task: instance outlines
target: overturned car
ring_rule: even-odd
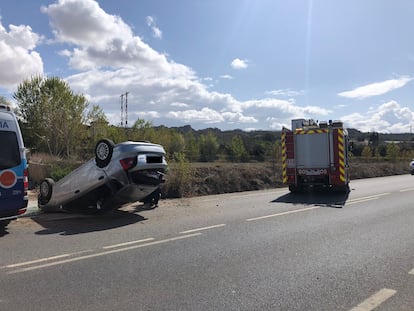
[[[60,180],[56,182],[49,178],[44,179],[40,184],[40,192],[38,198],[38,204],[40,209],[46,212],[60,210],[84,210],[102,212],[118,208],[125,204],[140,201],[156,205],[160,196],[160,186],[164,181],[164,176],[167,166],[164,148],[160,145],[147,142],[135,142],[129,141],[121,143],[115,145],[111,140],[103,139],[96,144],[95,151],[95,157],[76,169]]]

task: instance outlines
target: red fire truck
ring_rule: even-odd
[[[313,120],[297,119],[292,121],[292,130],[285,128],[282,129],[281,141],[282,147],[282,169],[283,181],[289,188],[290,192],[301,192],[307,189],[311,190],[317,187],[322,187],[337,191],[349,191],[348,134],[341,121],[322,121],[318,123]]]

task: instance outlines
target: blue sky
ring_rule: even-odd
[[[375,131],[396,133],[409,132],[414,122],[414,41],[411,36],[414,25],[414,0],[383,1],[371,0],[350,0],[346,1],[314,0],[281,1],[273,0],[125,0],[121,1],[67,0],[19,0],[1,2],[0,10],[0,94],[10,99],[20,83],[34,75],[57,76],[65,80],[75,92],[84,94],[92,105],[98,104],[103,108],[112,124],[119,124],[121,119],[120,95],[128,91],[128,124],[132,125],[140,117],[156,125],[179,126],[190,124],[195,129],[207,128],[279,130],[295,118],[312,118],[316,120],[341,119],[348,126],[364,131]]]

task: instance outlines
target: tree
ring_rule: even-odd
[[[52,155],[63,155],[68,157],[75,151],[81,139],[85,134],[86,129],[84,126],[86,120],[85,115],[85,110],[88,105],[86,98],[82,95],[74,94],[66,82],[56,77],[48,78],[44,78],[40,76],[36,76],[26,80],[18,86],[18,90],[13,96],[18,105],[17,113],[26,128],[30,130],[25,134],[29,134],[34,147],[44,148],[45,144]]]
[[[240,162],[246,160],[248,156],[245,146],[242,139],[239,135],[235,135],[237,136],[233,136],[231,142],[230,147],[231,159],[236,162]]]
[[[364,146],[363,150],[362,151],[361,156],[366,159],[370,158],[372,155],[372,151],[370,146]]]
[[[108,136],[108,132],[109,123],[107,118],[102,108],[98,105],[94,105],[87,115],[86,120],[90,127],[91,133],[91,140],[89,144],[89,148],[90,147],[94,146],[99,139],[104,138]]]
[[[395,162],[396,161],[398,156],[399,156],[400,150],[399,146],[397,144],[393,143],[388,143],[386,147],[386,154],[387,158],[393,162]]]
[[[185,142],[186,150],[185,152],[190,162],[193,161],[194,161],[200,157],[200,150],[199,145],[192,131],[189,131],[185,136]]]
[[[131,129],[131,139],[133,140],[140,141],[145,140],[149,141],[153,141],[154,137],[156,137],[153,125],[150,121],[145,121],[144,119],[140,119],[138,118],[134,123]]]
[[[0,104],[5,105],[10,105],[9,99],[8,101],[4,96],[0,96]]]
[[[86,117],[88,123],[90,124],[98,122],[103,122],[108,124],[109,123],[107,118],[102,108],[98,105],[93,105],[92,109],[89,110]]]
[[[200,154],[200,160],[204,162],[212,162],[216,159],[218,148],[219,150],[219,144],[217,141],[217,137],[211,132],[209,132],[206,134],[201,135],[199,140]]]
[[[175,154],[184,154],[185,146],[185,141],[183,135],[175,131],[170,134],[170,139],[169,143],[165,146],[167,150],[170,155],[171,156]]]

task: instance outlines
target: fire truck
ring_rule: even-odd
[[[336,191],[349,192],[348,134],[347,130],[344,127],[342,121],[327,121],[315,122],[314,120],[296,119],[292,121],[292,130],[285,128],[282,129],[281,139],[282,151],[282,171],[283,183],[288,185],[290,191],[294,193],[321,187]]]

